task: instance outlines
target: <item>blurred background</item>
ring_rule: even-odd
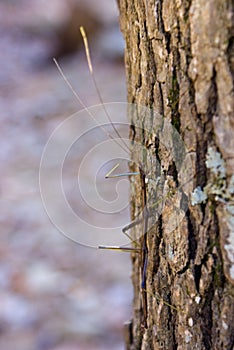
[[[1,176],[0,220],[1,228],[0,260],[0,348],[10,350],[31,350],[124,349],[122,330],[124,322],[131,318],[131,308],[132,290],[130,279],[130,259],[128,254],[94,249],[78,245],[61,235],[52,224],[46,214],[41,201],[38,180],[39,165],[44,146],[53,130],[66,118],[81,108],[66,85],[52,61],[53,57],[57,57],[66,74],[87,106],[99,103],[96,92],[92,84],[79,31],[79,25],[85,26],[88,36],[98,85],[104,101],[124,101],[126,96],[123,57],[123,41],[118,24],[118,10],[115,0],[82,0],[49,0],[0,0],[0,63],[0,93],[1,143],[0,150]],[[74,173],[68,169],[66,173],[66,181],[74,181],[73,177]]]

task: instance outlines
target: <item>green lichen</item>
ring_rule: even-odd
[[[205,202],[207,200],[207,196],[205,192],[202,190],[200,186],[198,186],[193,192],[191,196],[191,204],[194,206],[196,204]]]
[[[209,147],[206,159],[206,167],[211,170],[211,171],[218,179],[222,179],[226,177],[226,174],[225,163],[221,156],[219,152],[215,151],[213,148]]]
[[[210,171],[212,175],[212,179],[203,189],[199,186],[194,190],[191,196],[192,201],[192,205],[200,204],[205,202],[209,198],[224,203],[233,203],[234,197],[233,199],[234,189],[234,174],[230,180],[229,185],[227,184],[225,163],[220,153],[215,150],[209,146],[208,151],[206,158],[206,166]]]

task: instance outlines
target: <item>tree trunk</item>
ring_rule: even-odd
[[[141,252],[132,252],[132,279],[134,288],[133,319],[128,326],[126,349],[233,349],[234,343],[234,204],[233,200],[234,186],[234,117],[233,112],[234,58],[233,15],[234,5],[232,0],[118,0],[120,12],[120,24],[126,43],[125,58],[128,89],[128,102],[135,105],[129,116],[131,123],[131,139],[141,143],[142,151],[133,146],[132,155],[134,161],[139,154],[138,164],[133,163],[132,169],[140,168],[140,175],[132,180],[132,218],[137,224],[132,227],[131,236],[139,238]],[[138,213],[142,208],[142,220],[137,220]],[[179,137],[184,142],[174,141]]]

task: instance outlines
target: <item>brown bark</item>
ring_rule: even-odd
[[[120,25],[126,42],[125,59],[129,102],[152,108],[163,117],[160,128],[164,128],[164,121],[168,121],[179,133],[185,145],[184,163],[186,172],[189,168],[196,175],[191,182],[193,190],[196,186],[207,187],[208,200],[196,205],[191,205],[191,188],[178,187],[178,168],[158,134],[159,125],[151,114],[140,113],[137,107],[130,116],[132,125],[131,137],[140,141],[144,148],[142,152],[140,164],[144,163],[145,172],[153,184],[147,183],[147,199],[151,204],[165,192],[156,185],[158,176],[166,175],[162,185],[177,189],[174,196],[168,197],[155,225],[150,225],[146,237],[148,260],[146,268],[146,287],[142,292],[142,254],[132,253],[133,268],[132,277],[134,289],[133,316],[131,328],[128,324],[127,349],[234,349],[234,219],[233,192],[230,184],[234,170],[234,117],[233,113],[234,95],[234,52],[233,1],[229,0],[147,0],[118,0],[120,12]],[[226,176],[214,175],[205,162],[210,149],[216,150],[224,160]],[[132,184],[132,219],[134,220],[142,204],[142,185],[139,176]],[[179,226],[172,230],[167,228],[177,219],[184,202],[188,201],[184,217]],[[134,235],[141,236],[142,225],[135,225]],[[143,295],[145,291],[147,315],[144,316]],[[219,185],[223,192],[217,195]],[[137,156],[133,147],[133,159]],[[151,133],[144,133],[145,128]],[[145,148],[149,154],[144,154]]]

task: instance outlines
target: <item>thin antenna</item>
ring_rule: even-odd
[[[106,108],[99,89],[96,80],[93,70],[91,58],[90,53],[87,36],[86,34],[83,26],[81,26],[80,29],[81,34],[83,39],[86,55],[89,69],[92,80],[99,99],[102,105],[102,107],[117,136],[121,139],[123,143],[130,153],[130,150],[127,144],[122,138],[120,134],[112,121],[110,116]]]
[[[87,60],[89,68],[90,73],[93,75],[93,70],[91,58],[90,53],[88,42],[87,36],[83,26],[80,26],[80,30],[84,44]]]
[[[84,103],[78,94],[74,89],[72,85],[66,76],[63,72],[63,71],[57,60],[54,57],[53,60],[58,70],[65,82],[69,88],[80,104],[95,122],[107,136],[107,137],[111,139],[126,152],[127,152],[125,148],[109,133],[105,127],[101,125],[95,117]]]

